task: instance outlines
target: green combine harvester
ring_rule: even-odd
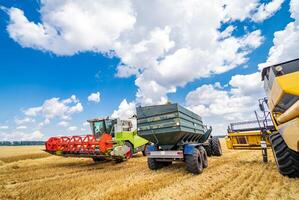
[[[92,134],[83,136],[72,136],[52,137],[45,143],[46,149],[45,151],[54,155],[69,157],[89,157],[96,161],[100,161],[108,159],[112,159],[118,162],[131,158],[135,154],[141,151],[145,155],[145,151],[148,141],[145,139],[137,135],[137,130],[132,130],[133,126],[131,120],[126,120],[106,118],[100,119],[94,119],[88,120],[91,128]]]

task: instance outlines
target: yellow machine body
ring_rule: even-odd
[[[241,132],[237,131],[239,132],[229,132],[227,136],[225,137],[226,145],[228,149],[261,149],[261,132],[259,131],[253,131]],[[268,138],[267,136],[266,143],[268,147],[270,147],[270,143]],[[270,132],[267,133],[270,134]]]
[[[277,131],[281,134],[288,147],[294,151],[299,152],[299,61],[295,61],[292,65],[283,63],[278,65],[268,67],[263,69],[262,73],[262,77],[264,81],[265,88],[268,98],[268,104],[269,108],[273,121],[274,127],[275,125]]]

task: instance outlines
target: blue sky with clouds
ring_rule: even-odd
[[[127,0],[120,3],[113,1],[84,1],[56,0],[6,1],[1,0],[0,23],[0,137],[8,140],[19,139],[45,139],[52,135],[88,134],[88,128],[84,122],[88,118],[107,116],[126,118],[133,114],[135,105],[147,105],[164,103],[168,100],[174,102],[178,102],[204,117],[205,122],[214,126],[215,134],[225,134],[225,128],[229,122],[250,119],[257,103],[257,99],[264,96],[259,71],[263,66],[299,57],[298,45],[299,39],[299,6],[296,0],[286,1],[282,0],[262,1],[255,0],[231,1],[158,1],[146,2]]]

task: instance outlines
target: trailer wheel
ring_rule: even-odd
[[[128,153],[127,159],[130,158],[134,157],[133,156],[133,150],[134,152],[133,145],[131,143],[126,141],[124,144],[130,148],[130,153]]]
[[[199,149],[200,152],[202,157],[203,168],[207,168],[208,166],[208,158],[207,153],[204,147],[200,146]]]
[[[221,156],[222,154],[221,144],[220,143],[219,138],[215,137],[213,137],[212,136],[211,141],[212,155],[217,156]]]
[[[299,153],[292,150],[288,148],[288,147],[280,133],[272,133],[269,138],[270,140],[273,153],[276,163],[280,173],[285,176],[292,177],[290,178],[299,177]]]
[[[188,155],[190,154],[185,155],[185,160],[187,168],[188,171],[194,174],[201,174],[203,170],[203,160],[200,151],[197,149],[196,148],[192,155]]]
[[[205,148],[205,149],[208,157],[212,156],[212,152],[211,139],[208,139],[207,143],[209,143],[203,147]]]
[[[158,161],[154,158],[148,158],[148,166],[151,170],[155,170],[160,169],[163,167],[163,163]]]

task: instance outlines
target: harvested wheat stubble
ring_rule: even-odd
[[[28,147],[25,155],[23,149],[11,148],[10,151],[5,150],[7,156],[1,155],[0,172],[0,199],[102,199],[198,199],[299,199],[299,179],[291,179],[281,176],[277,170],[271,152],[269,152],[271,161],[267,164],[262,163],[261,151],[251,151],[245,150],[239,151],[227,150],[223,145],[224,155],[221,157],[213,157],[209,158],[209,167],[205,169],[203,173],[199,175],[193,175],[187,172],[183,163],[176,163],[170,166],[157,171],[152,171],[148,169],[145,157],[138,155],[126,162],[118,164],[111,162],[94,163],[91,159],[75,158],[67,158],[52,156],[29,159],[29,155],[39,154],[48,155],[36,149],[38,147]],[[17,160],[9,159],[14,156],[20,156]],[[6,163],[4,160],[10,160]]]

